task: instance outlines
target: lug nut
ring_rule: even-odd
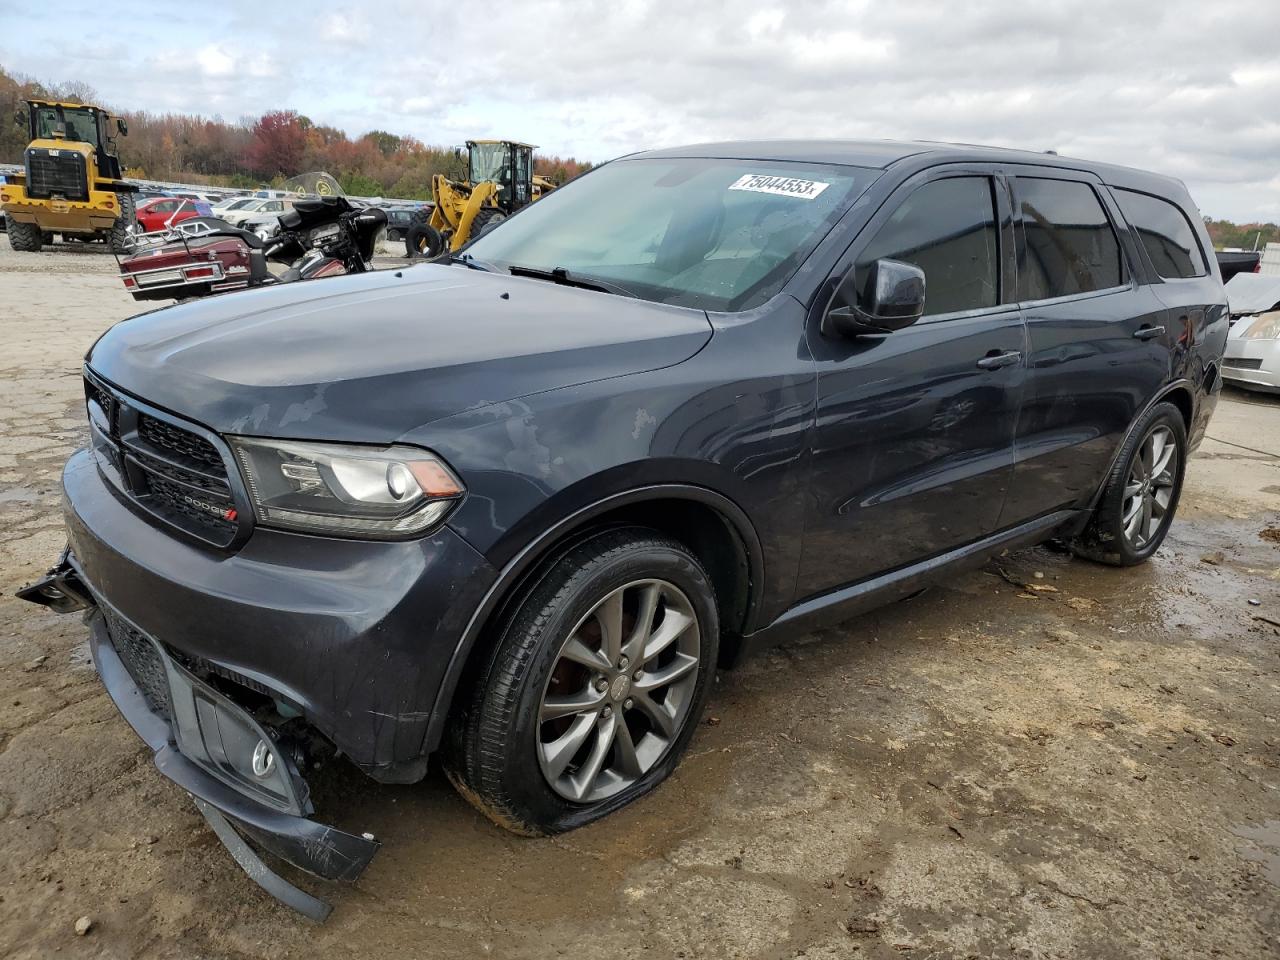
[[[609,706],[605,706],[602,712],[603,717],[607,718],[612,716],[612,708]]]
[[[633,674],[633,679],[637,681],[641,680],[644,674],[644,670],[638,670]]]
[[[629,658],[625,656],[621,656],[619,661],[618,668],[621,670],[625,670],[629,665]]]
[[[631,709],[633,706],[634,701],[630,698],[627,698],[624,703],[624,708]]]
[[[603,676],[596,679],[594,686],[598,692],[603,692],[608,689],[608,682]]]

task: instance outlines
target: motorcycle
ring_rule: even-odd
[[[124,286],[136,300],[189,299],[233,290],[370,271],[375,242],[380,230],[386,225],[386,214],[378,208],[357,208],[343,195],[302,197],[278,218],[280,232],[266,241],[256,233],[226,224],[204,224],[200,231],[182,229],[184,223],[160,234],[144,234],[133,237],[134,252],[118,260]],[[276,275],[268,267],[269,262],[287,264],[287,268]]]

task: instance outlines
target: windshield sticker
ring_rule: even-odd
[[[765,193],[810,200],[821,194],[830,184],[825,182],[779,176],[746,174],[730,185],[728,189]]]

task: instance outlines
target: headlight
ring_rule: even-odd
[[[1240,336],[1245,339],[1280,339],[1280,310],[1259,315],[1252,319],[1248,326]]]
[[[306,532],[400,540],[423,532],[441,521],[464,492],[461,484],[444,462],[425,450],[406,446],[376,447],[228,437],[238,460],[261,525]]]

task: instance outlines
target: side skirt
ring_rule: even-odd
[[[1087,511],[1063,510],[997,533],[975,542],[917,563],[801,602],[793,606],[769,625],[742,639],[739,656],[749,655],[800,635],[837,624],[868,610],[907,596],[943,576],[982,566],[987,560],[1005,550],[1032,545],[1050,538],[1055,531],[1087,515]]]

